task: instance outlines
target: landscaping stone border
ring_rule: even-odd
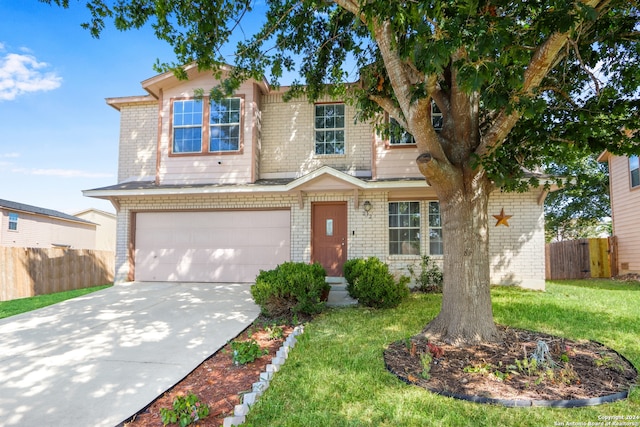
[[[271,364],[266,365],[264,372],[260,373],[259,381],[255,382],[252,387],[252,391],[242,396],[242,404],[234,406],[234,415],[224,419],[223,423],[223,427],[241,426],[245,421],[250,409],[269,386],[271,380],[276,372],[278,372],[288,357],[289,353],[294,347],[297,341],[296,337],[302,334],[304,331],[303,325],[297,325],[287,338],[272,360]]]

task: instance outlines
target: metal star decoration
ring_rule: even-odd
[[[513,216],[511,215],[505,215],[504,210],[504,208],[502,208],[500,214],[501,215],[493,215],[497,220],[495,227],[496,226],[504,225],[508,227],[509,227],[509,225],[508,220]]]

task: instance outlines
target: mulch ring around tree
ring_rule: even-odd
[[[438,342],[428,342],[425,337],[420,335],[390,344],[384,352],[384,358],[387,369],[404,381],[443,395],[481,403],[492,403],[507,406],[553,406],[570,407],[594,405],[627,397],[629,389],[636,383],[638,372],[626,358],[601,344],[591,341],[576,341],[538,332],[499,326],[504,338],[501,344],[484,344],[461,348]],[[551,361],[541,366],[531,363],[531,356],[539,345],[539,341],[546,344]]]

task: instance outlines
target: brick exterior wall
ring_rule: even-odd
[[[314,117],[315,113],[314,104],[304,100],[295,100],[284,102],[281,94],[270,94],[262,98],[262,138],[260,175],[264,178],[299,177],[325,165],[353,175],[371,176],[372,125],[363,123],[354,124],[355,107],[345,104],[345,155],[315,155]],[[333,102],[327,98],[322,102]]]
[[[490,199],[488,208],[489,214],[489,248],[491,259],[491,284],[508,285],[516,285],[530,289],[544,290],[545,284],[545,266],[544,207],[536,202],[541,190],[524,193],[503,193],[499,191],[494,192]],[[508,221],[510,227],[502,226],[495,227],[496,221],[492,215],[499,215],[502,208],[507,215],[513,215]]]
[[[313,202],[338,201],[348,202],[348,237],[347,242],[348,258],[376,256],[390,265],[391,270],[397,275],[409,275],[407,266],[420,264],[420,255],[388,255],[388,194],[382,190],[359,193],[360,206],[355,209],[353,193],[338,192],[312,193],[303,196],[303,207],[299,206],[297,195],[291,194],[247,195],[207,195],[148,197],[143,199],[123,201],[118,216],[118,244],[116,254],[116,282],[127,281],[129,274],[129,242],[131,213],[138,211],[175,211],[198,210],[290,208],[291,214],[291,261],[311,262],[311,207]],[[507,215],[514,215],[509,221],[509,227],[493,227],[493,218],[490,219],[491,284],[514,285],[532,289],[544,289],[544,233],[543,208],[537,204],[538,192],[522,193],[496,193],[492,195],[489,205],[489,215],[498,214],[503,207]],[[422,236],[428,236],[428,200],[421,200]],[[421,253],[428,253],[429,241],[424,237],[421,242]],[[373,208],[366,216],[362,206],[365,201],[371,201]],[[434,259],[442,266],[442,256],[435,255]]]
[[[120,107],[120,139],[118,163],[118,183],[133,180],[145,180],[150,181],[155,179],[156,170],[158,107],[157,102],[148,102],[144,103],[125,104]]]

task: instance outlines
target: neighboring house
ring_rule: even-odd
[[[638,155],[628,157],[615,155],[605,152],[597,159],[602,162],[608,162],[609,168],[609,179],[613,234],[616,238],[617,256],[617,268],[619,276],[630,273],[640,274],[640,216],[638,212],[640,208],[640,164]]]
[[[145,281],[252,282],[260,269],[269,269],[284,261],[321,262],[330,276],[342,276],[342,264],[349,258],[378,256],[396,272],[406,273],[407,266],[418,262],[422,253],[442,261],[442,221],[437,197],[420,174],[415,162],[418,152],[411,138],[404,136],[386,140],[377,135],[371,123],[354,123],[355,106],[328,98],[314,104],[304,100],[283,101],[283,90],[274,90],[264,81],[246,81],[232,97],[219,101],[194,99],[194,88],[206,92],[217,83],[210,74],[188,66],[189,80],[179,80],[169,72],[141,82],[148,95],[106,99],[121,115],[118,184],[83,192],[87,196],[110,200],[117,211],[116,282],[136,280]],[[489,215],[509,214],[508,226],[495,227],[490,215],[490,248],[493,282],[544,290],[544,191],[537,189],[524,194],[495,192],[490,198]],[[440,114],[434,110],[432,119],[437,126]]]
[[[73,216],[89,221],[97,225],[95,249],[106,251],[115,252],[116,244],[116,215],[112,213],[93,208],[89,208],[74,214]]]
[[[0,199],[0,246],[11,247],[42,248],[59,247],[77,249],[94,249],[96,242],[96,223],[57,211]]]

